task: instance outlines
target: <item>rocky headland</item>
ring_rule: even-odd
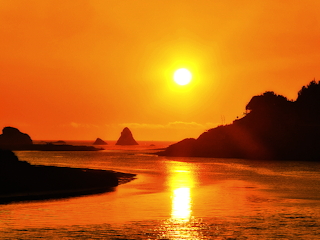
[[[21,131],[16,128],[12,127],[4,127],[2,131],[2,134],[0,134],[0,146],[3,148],[10,148],[21,147],[25,147],[29,146],[33,144],[33,142],[29,135],[25,133],[19,132]]]
[[[299,92],[296,100],[292,101],[281,95],[278,95],[271,91],[266,92],[260,95],[252,97],[246,107],[246,112],[243,118],[235,120],[232,124],[219,126],[203,133],[196,139],[191,138],[183,140],[168,147],[163,151],[158,153],[160,155],[170,156],[228,158],[262,159],[283,160],[297,160],[320,161],[320,81],[311,81],[307,86],[303,86]]]
[[[117,139],[116,145],[138,145],[138,144],[133,137],[133,136],[129,128],[125,127],[121,133],[121,135],[118,140]]]
[[[14,201],[37,200],[41,200],[55,198],[61,198],[113,191],[114,188],[120,184],[133,180],[135,176],[134,174],[130,174],[104,170],[98,170],[78,168],[32,165],[24,161],[20,161],[12,151],[8,150],[0,150],[0,203],[6,203]]]
[[[44,142],[40,144],[34,144],[31,138],[28,134],[20,132],[17,128],[11,127],[4,127],[0,136],[0,149],[15,150],[26,150],[49,151],[96,151],[103,150],[103,148],[97,148],[93,146],[85,146],[71,145],[67,144],[63,141],[51,142]]]

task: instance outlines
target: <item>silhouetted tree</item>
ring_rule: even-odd
[[[320,125],[320,81],[316,82],[317,81],[313,80],[307,86],[303,86],[301,90],[298,93],[298,97],[296,101],[297,109],[301,123],[301,124],[308,125]]]
[[[286,107],[289,102],[287,98],[281,95],[276,94],[272,91],[268,91],[258,96],[254,96],[246,106],[246,110],[253,111],[261,112],[266,111],[268,112],[273,111],[277,111],[281,110]]]
[[[320,90],[320,81],[316,82],[317,81],[313,80],[307,86],[303,86],[302,88],[298,93],[297,103],[299,101],[305,101],[307,102],[315,100],[320,100],[320,94],[319,96]]]

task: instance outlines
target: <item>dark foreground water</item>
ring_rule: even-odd
[[[113,170],[137,174],[137,179],[129,183],[119,186],[112,192],[102,194],[57,200],[13,203],[0,206],[0,239],[197,239],[320,239],[320,164],[291,161],[284,162],[264,161],[252,161],[236,159],[173,158],[159,157],[147,153],[142,147],[134,148],[114,148],[108,145],[108,150],[97,152],[38,152],[26,151],[16,152],[20,159],[35,164],[92,168]]]

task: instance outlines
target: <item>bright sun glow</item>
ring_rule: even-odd
[[[175,82],[180,85],[184,85],[188,84],[191,80],[192,79],[192,75],[190,71],[188,69],[184,68],[179,68],[181,69],[176,70],[173,77]]]

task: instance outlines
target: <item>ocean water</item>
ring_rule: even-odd
[[[116,187],[114,191],[101,194],[53,200],[11,203],[0,206],[0,239],[230,239],[320,239],[320,163],[289,161],[285,162],[211,158],[181,158],[159,157],[150,153],[155,152],[157,148],[164,147],[167,143],[153,143],[155,147],[147,142],[142,145],[130,147],[123,147],[108,145],[105,150],[97,152],[60,152],[16,151],[17,156],[21,159],[35,164],[103,169],[137,174],[136,180]]]

